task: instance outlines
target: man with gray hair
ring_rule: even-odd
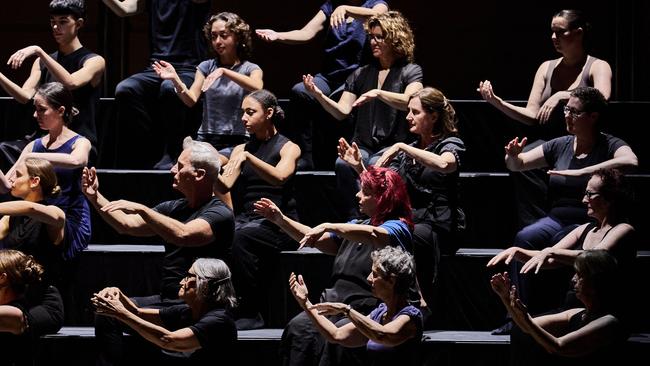
[[[188,137],[184,141],[184,148],[171,170],[173,177],[173,188],[182,193],[182,198],[161,203],[153,208],[134,202],[125,200],[109,201],[98,190],[99,184],[95,169],[84,168],[82,179],[82,189],[87,198],[105,221],[121,234],[137,236],[160,236],[165,243],[165,255],[163,261],[160,293],[150,296],[131,299],[140,307],[154,307],[159,308],[180,303],[177,296],[181,281],[196,258],[207,257],[223,257],[230,248],[234,232],[234,220],[232,210],[216,195],[215,190],[221,165],[219,155],[215,149],[207,143],[195,141]],[[100,353],[98,364],[117,364],[122,356],[121,337],[122,327],[113,319],[99,315],[96,319],[96,337],[100,346]]]

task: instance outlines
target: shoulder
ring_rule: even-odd
[[[187,201],[184,197],[179,199],[166,201],[160,203],[153,208],[153,210],[154,210],[162,214],[163,214],[167,215],[180,207],[183,207],[187,205]]]

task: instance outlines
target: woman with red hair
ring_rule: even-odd
[[[328,254],[335,255],[331,278],[332,286],[324,291],[320,298],[321,302],[334,302],[343,303],[360,313],[367,314],[379,305],[378,299],[373,296],[371,286],[367,279],[372,269],[371,251],[388,246],[400,247],[411,251],[412,212],[405,184],[399,175],[390,169],[371,167],[361,174],[361,190],[356,194],[359,204],[359,210],[369,218],[364,220],[353,220],[347,223],[324,223],[312,228],[295,221],[284,215],[272,201],[264,198],[255,203],[255,211],[277,225],[290,236],[300,243],[301,247],[314,247]],[[309,317],[303,312],[292,319],[283,332],[281,347],[285,365],[318,364],[317,360],[324,348],[325,340],[313,326]],[[340,326],[350,321],[341,314],[328,317],[330,321]],[[322,357],[329,357],[335,353],[326,351]],[[360,354],[353,357],[364,357],[363,347]]]

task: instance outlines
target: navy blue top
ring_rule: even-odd
[[[333,29],[329,26],[330,22],[329,18],[337,6],[347,4],[345,1],[330,1],[325,2],[320,8],[327,17],[326,21],[327,27],[325,37],[323,57],[323,62],[321,74],[331,83],[342,84],[351,73],[360,66],[362,54],[366,40],[366,32],[364,28],[364,21],[359,19],[355,19],[350,23],[345,22],[342,26]],[[388,6],[387,2],[382,0],[366,0],[360,7],[371,9],[378,4],[383,4]]]
[[[383,365],[420,365],[419,358],[419,346],[423,332],[423,319],[421,311],[413,305],[409,305],[399,310],[389,321],[388,319],[384,325],[402,315],[407,315],[413,320],[416,326],[416,333],[414,337],[397,346],[392,347],[386,346],[369,339],[367,343],[367,349],[370,360],[370,364],[374,366]],[[381,303],[378,307],[369,314],[369,318],[382,325],[381,319],[388,309],[385,303]]]
[[[91,226],[90,209],[81,189],[81,178],[83,167],[74,168],[72,169],[60,167],[55,167],[54,170],[57,176],[58,184],[61,188],[61,195],[47,200],[47,204],[55,205],[63,210],[66,216],[64,232],[64,259],[70,259],[75,257],[87,247],[91,236]],[[49,149],[44,146],[42,142],[42,138],[35,140],[32,152],[41,153],[57,153],[70,154],[73,150],[73,144],[83,136],[75,135],[59,147],[54,149]]]

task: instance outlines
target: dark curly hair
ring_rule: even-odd
[[[226,29],[235,35],[237,43],[237,54],[241,61],[250,59],[252,51],[252,39],[250,26],[237,14],[229,12],[222,12],[212,16],[203,27],[204,34],[209,43],[212,39],[211,29],[213,23],[219,20],[224,21]]]

